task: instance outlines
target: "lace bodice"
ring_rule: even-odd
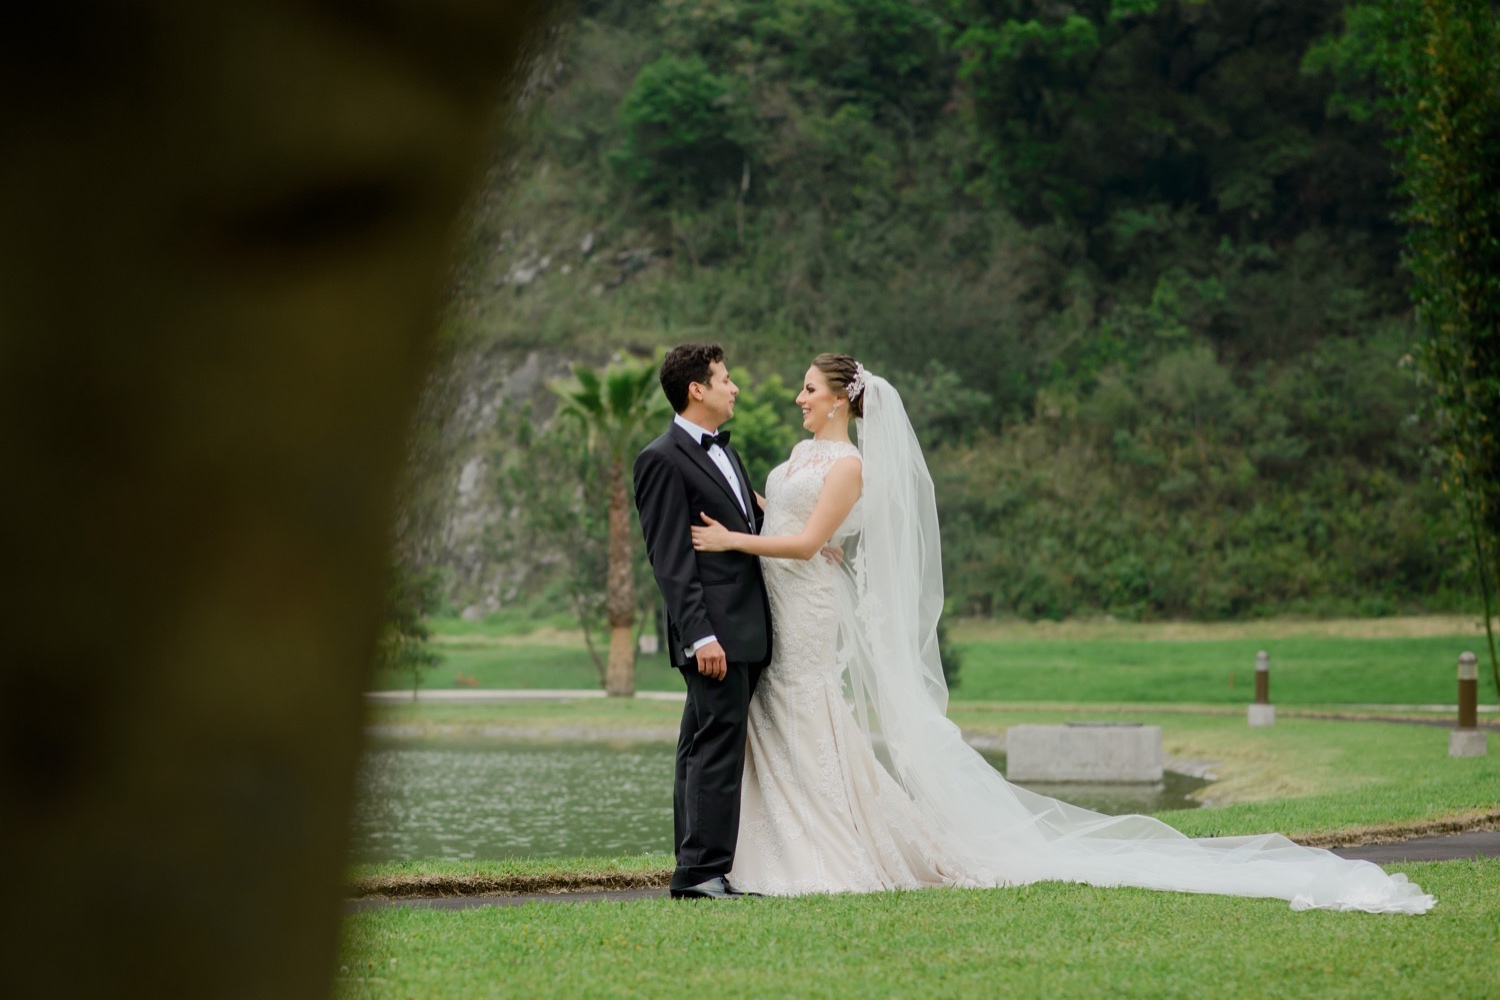
[[[826,682],[836,679],[837,666],[831,654],[833,635],[828,626],[833,614],[833,588],[838,569],[828,558],[816,554],[811,560],[762,558],[761,563],[772,611],[773,661],[770,669],[787,675],[789,683]],[[768,477],[766,517],[762,534],[770,536],[799,534],[815,508],[828,473],[837,461],[860,452],[851,444],[813,440],[804,440],[795,446],[788,461],[775,468]],[[859,501],[831,540],[837,543],[858,528]]]
[[[767,480],[767,510],[762,535],[790,535],[800,532],[815,508],[828,472],[838,460],[860,454],[858,448],[848,443],[811,439],[798,442],[787,461],[773,469]],[[860,501],[856,501],[854,507],[835,533],[835,540],[859,530]]]

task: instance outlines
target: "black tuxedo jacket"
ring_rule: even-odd
[[[732,448],[725,449],[739,476],[749,513],[742,510],[728,482],[698,441],[674,421],[668,431],[643,449],[634,463],[634,492],[649,560],[666,605],[670,656],[675,666],[686,666],[684,650],[705,636],[716,635],[730,661],[759,667],[770,661],[770,610],[758,557],[739,552],[699,553],[692,548],[690,527],[700,524],[703,511],[732,530],[759,533],[763,517],[743,464]]]

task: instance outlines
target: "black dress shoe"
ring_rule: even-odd
[[[730,888],[723,876],[716,876],[694,886],[682,888],[670,888],[669,893],[672,898],[699,898],[722,899],[739,899],[744,895]]]

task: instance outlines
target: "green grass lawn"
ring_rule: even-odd
[[[581,904],[544,903],[453,912],[392,908],[348,917],[335,985],[339,997],[854,997],[1059,996],[1224,997],[1477,997],[1494,995],[1495,942],[1500,934],[1500,860],[1393,865],[1440,899],[1436,910],[1421,917],[1290,911],[1285,902],[1047,883],[1005,890],[952,890],[687,904],[668,900]]]
[[[422,675],[422,688],[455,688],[468,686],[493,689],[546,689],[587,690],[600,688],[597,671],[583,646],[531,643],[522,638],[500,643],[453,638],[438,644],[440,663]],[[642,690],[682,690],[683,680],[662,655],[650,657],[640,656],[637,662],[637,689]],[[369,687],[373,690],[399,690],[412,688],[411,673],[378,671]],[[467,685],[462,678],[473,678],[474,685]]]
[[[590,690],[600,688],[599,675],[576,624],[567,617],[533,618],[516,615],[495,615],[480,622],[471,622],[456,618],[431,619],[428,623],[440,663],[423,673],[420,684],[423,688],[538,689]],[[683,682],[664,654],[637,657],[637,687],[641,690],[681,690]],[[410,672],[379,671],[372,679],[371,690],[410,689],[413,683]],[[601,658],[608,650],[599,648]]]
[[[1246,703],[1252,698],[1255,655],[1260,648],[1271,652],[1271,701],[1283,705],[1372,703],[1393,704],[1451,703],[1455,698],[1457,653],[1476,648],[1477,637],[1454,626],[1451,635],[1433,635],[1422,619],[1413,619],[1407,636],[1387,622],[1370,625],[1367,638],[1355,622],[1333,635],[1306,634],[1314,627],[1302,622],[1274,621],[1188,628],[1186,640],[1169,626],[1113,624],[1103,628],[1065,628],[1050,636],[1035,629],[992,628],[986,623],[958,623],[954,640],[963,657],[960,683],[953,693],[954,701],[1188,702],[1229,705]],[[448,619],[433,622],[441,663],[422,677],[424,688],[464,687],[463,678],[480,688],[598,689],[597,672],[577,632],[559,628],[555,620],[539,623],[500,618],[480,624]],[[681,690],[682,682],[663,654],[638,658],[637,683],[640,690]],[[375,689],[409,688],[410,675],[382,673],[373,680]],[[1494,700],[1488,680],[1482,682],[1482,699]]]
[[[515,735],[531,735],[543,740],[554,737],[576,740],[581,732],[603,735],[649,730],[665,740],[675,740],[683,709],[680,702],[645,699],[583,699],[558,701],[512,701],[477,703],[411,702],[405,700],[368,706],[368,723],[381,727],[397,727],[414,735],[438,736],[458,732],[476,735],[486,730]]]
[[[1284,902],[1048,884],[1006,890],[925,892],[695,904],[660,902],[543,904],[452,912],[389,908],[349,916],[336,984],[339,997],[610,996],[959,996],[963,995],[1397,997],[1492,996],[1495,943],[1500,937],[1500,860],[1393,865],[1440,898],[1437,910],[1420,918],[1290,911]],[[1269,729],[1249,729],[1240,706],[1248,699],[1249,670],[1233,699],[1214,697],[1194,674],[1261,648],[1256,638],[1143,638],[977,639],[966,644],[965,686],[949,714],[967,732],[998,739],[1011,724],[1117,718],[1162,726],[1169,756],[1216,761],[1221,780],[1204,790],[1215,807],[1158,814],[1195,837],[1279,831],[1311,840],[1359,828],[1421,824],[1500,809],[1500,757],[1448,759],[1446,728],[1286,717]],[[1441,701],[1443,694],[1412,696],[1405,671],[1447,649],[1441,637],[1285,636],[1273,645],[1273,699],[1288,706],[1300,672],[1303,703]],[[547,738],[667,739],[681,707],[651,700],[581,700],[569,702],[372,706],[371,722],[421,734],[490,731]],[[356,883],[407,875],[488,879],[606,878],[617,873],[663,873],[671,863],[665,856],[365,865],[350,873]],[[510,646],[480,631],[453,655],[488,655],[498,678],[506,677]],[[1329,662],[1364,677],[1360,694],[1335,694]],[[1021,695],[1010,682],[1026,662],[1052,678]],[[1090,664],[1112,658],[1124,681],[1087,685]],[[974,700],[977,691],[1007,690],[1005,702]],[[565,687],[552,678],[533,687]]]
[[[1024,701],[1066,698],[1076,701],[1246,703],[1252,699],[1256,653],[1263,648],[1271,653],[1271,701],[1276,704],[1372,703],[1395,704],[1452,703],[1456,697],[1456,665],[1458,654],[1473,644],[1457,637],[1384,638],[1288,637],[1280,638],[1191,641],[1058,641],[976,642],[964,645],[961,678],[955,699]]]

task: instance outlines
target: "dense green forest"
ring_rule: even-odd
[[[1461,606],[1472,557],[1437,477],[1408,355],[1414,341],[1386,122],[1361,67],[1329,57],[1347,5],[1329,0],[1119,0],[1062,4],[998,0],[591,0],[535,74],[531,111],[480,205],[456,280],[448,326],[455,349],[540,350],[595,363],[691,339],[723,342],[745,390],[737,430],[759,478],[800,432],[791,391],[815,351],[846,350],[892,380],[905,397],[939,488],[950,609],[956,613],[1210,618],[1284,612],[1373,614]]]

